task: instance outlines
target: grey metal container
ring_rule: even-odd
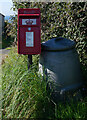
[[[59,37],[58,38],[54,38],[50,40],[49,40],[46,42],[42,43],[42,51],[40,57],[39,67],[39,71],[43,76],[43,73],[45,73],[47,77],[47,81],[49,81],[49,83],[53,83],[54,85],[54,91],[58,91],[59,93],[63,93],[61,92],[66,91],[76,89],[80,87],[83,83],[82,75],[80,65],[79,58],[77,52],[75,48],[75,44],[76,45],[74,41],[64,38],[60,37]]]

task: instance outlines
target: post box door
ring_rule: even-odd
[[[40,36],[40,31],[39,27],[32,27],[28,26],[26,27],[20,27],[20,34],[19,32],[20,36],[20,42],[21,44],[19,46],[21,53],[22,54],[38,54],[39,51],[41,51],[40,48],[40,43],[39,45],[40,41],[40,37],[37,36]]]

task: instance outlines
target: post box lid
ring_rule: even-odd
[[[43,43],[42,44],[42,50],[53,51],[62,51],[74,48],[76,44],[75,41],[61,37],[55,37],[57,38],[53,38]]]

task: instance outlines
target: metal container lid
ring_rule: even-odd
[[[51,51],[61,51],[68,50],[74,48],[76,44],[75,41],[61,37],[56,37],[58,38],[53,38],[43,43],[42,44],[42,50]]]

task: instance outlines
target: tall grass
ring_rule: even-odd
[[[2,103],[1,101],[2,97],[2,73],[1,64],[0,66],[0,120],[1,118],[2,113],[1,111],[2,107],[1,109]],[[1,58],[0,57],[0,59],[1,59]],[[1,61],[0,60],[0,62],[1,62]]]
[[[46,119],[65,118],[86,118],[87,106],[86,108],[87,102],[87,98],[85,98],[85,100],[80,101],[76,103],[70,102],[72,103],[62,104],[64,103],[57,104],[52,100],[46,88],[47,87],[47,83],[45,79],[43,80],[42,76],[38,73],[38,56],[34,56],[33,59],[33,64],[29,71],[28,72],[27,63],[27,56],[17,54],[17,50],[16,48],[12,48],[12,50],[4,61],[2,67],[2,89],[3,93],[2,106],[2,117],[3,119],[8,118],[42,118]]]
[[[45,108],[44,108],[45,106],[44,105],[48,106],[49,99],[46,90],[46,83],[45,79],[44,82],[40,74],[38,74],[37,61],[38,60],[34,58],[32,67],[28,72],[27,63],[27,56],[22,55],[18,55],[16,49],[14,48],[10,53],[9,55],[4,62],[6,62],[2,65],[3,69],[2,67],[3,75],[2,73],[3,87],[2,85],[3,93],[3,106],[2,104],[3,112],[3,117],[6,118],[19,118],[23,117],[28,118],[33,116],[34,117],[43,117],[43,114],[41,114],[46,112],[43,112]],[[37,110],[37,114],[36,112]]]

